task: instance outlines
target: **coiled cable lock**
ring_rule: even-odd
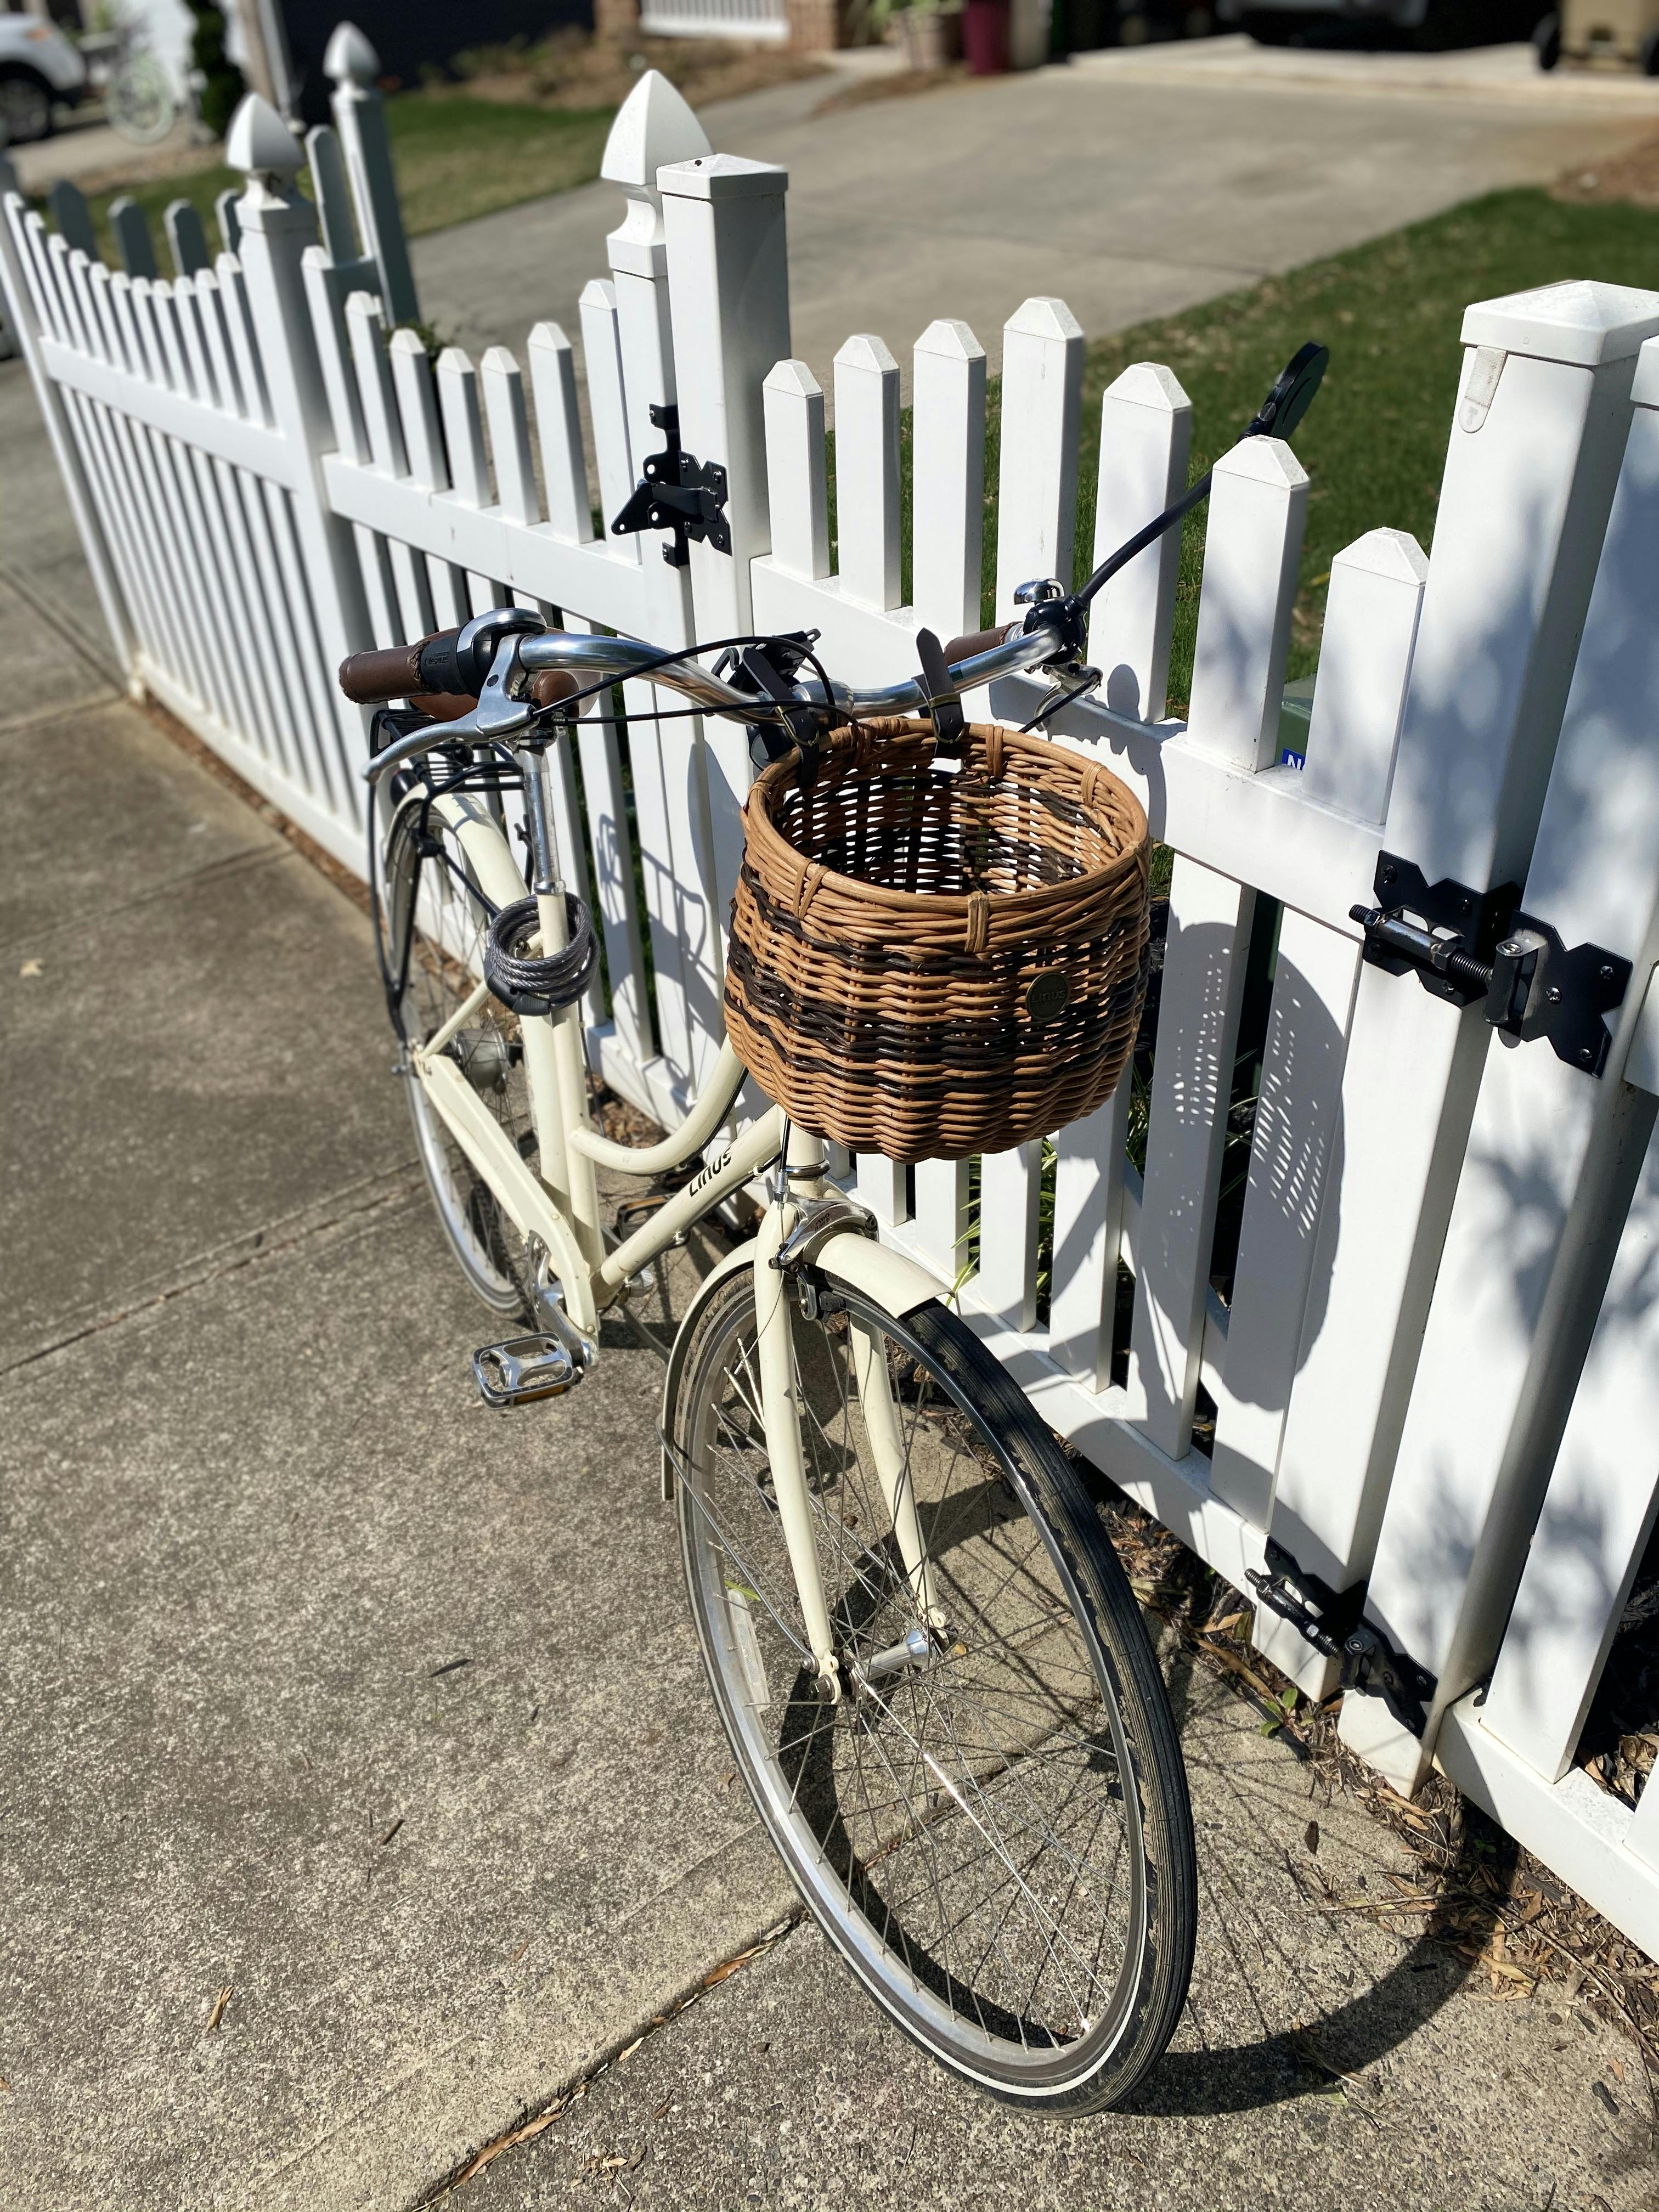
[[[586,991],[597,965],[598,946],[587,905],[571,892],[565,895],[569,942],[562,952],[532,958],[521,950],[539,930],[537,899],[531,896],[497,910],[490,920],[484,947],[484,978],[493,995],[520,1015],[547,1017],[576,1002]]]

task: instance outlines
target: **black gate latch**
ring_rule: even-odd
[[[1599,1078],[1604,1071],[1612,1038],[1602,1018],[1620,1006],[1632,973],[1631,962],[1594,944],[1566,948],[1553,926],[1519,908],[1519,887],[1507,883],[1482,894],[1449,878],[1430,886],[1417,865],[1384,851],[1378,858],[1375,882],[1376,907],[1353,906],[1350,916],[1364,928],[1364,959],[1395,974],[1413,970],[1430,993],[1464,1006],[1481,1000],[1488,1023],[1525,1041],[1546,1036],[1559,1058]]]
[[[650,529],[669,529],[674,533],[672,542],[663,547],[663,557],[672,566],[684,567],[689,560],[688,540],[696,539],[728,555],[731,550],[730,527],[724,513],[728,491],[726,471],[720,464],[701,463],[681,448],[677,404],[651,405],[650,422],[665,433],[664,450],[643,459],[641,478],[611,526],[611,534],[634,534]]]
[[[1362,1617],[1367,1584],[1363,1580],[1340,1593],[1318,1576],[1302,1569],[1287,1549],[1270,1537],[1266,1545],[1266,1571],[1247,1569],[1246,1577],[1265,1607],[1288,1621],[1316,1651],[1340,1662],[1340,1686],[1381,1697],[1398,1724],[1420,1738],[1426,1726],[1427,1711],[1437,1686],[1435,1675],[1393,1646],[1379,1629]]]

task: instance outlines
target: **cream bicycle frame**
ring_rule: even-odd
[[[605,1249],[594,1169],[653,1175],[683,1164],[702,1152],[729,1121],[747,1073],[727,1038],[701,1095],[678,1130],[659,1145],[637,1149],[610,1140],[592,1126],[578,1003],[551,1017],[520,1015],[524,1062],[540,1172],[532,1167],[443,1048],[489,996],[482,981],[437,1032],[408,1053],[408,1073],[522,1237],[540,1240],[570,1322],[586,1337],[633,1278],[665,1251],[691,1224],[786,1153],[752,1247],[762,1425],[802,1619],[826,1695],[838,1697],[842,1686],[818,1561],[788,1313],[788,1279],[778,1259],[808,1205],[838,1194],[826,1181],[823,1141],[793,1127],[775,1105],[741,1132],[695,1178],[613,1251]],[[854,1380],[872,1451],[914,1600],[924,1621],[941,1624],[887,1368],[871,1329],[851,1322]],[[854,1230],[843,1228],[826,1239],[813,1262],[901,1317],[940,1291],[920,1267]],[[524,898],[524,881],[497,817],[479,793],[442,793],[429,804],[453,830],[481,891],[497,908]],[[562,950],[566,924],[562,894],[538,902],[543,947]],[[545,773],[542,763],[525,756],[526,775]]]

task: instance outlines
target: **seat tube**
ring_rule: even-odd
[[[597,1268],[604,1256],[595,1171],[592,1161],[566,1141],[568,1127],[588,1119],[585,1061],[582,1049],[580,1000],[546,1019],[532,1018],[524,1025],[534,1097],[539,1068],[545,1067],[542,1088],[549,1096],[548,1109],[537,1111],[537,1130],[544,1178],[567,1206],[589,1269]],[[569,941],[565,890],[560,872],[549,791],[550,764],[544,750],[525,750],[519,755],[523,774],[527,829],[531,838],[538,927],[544,956],[564,951]]]

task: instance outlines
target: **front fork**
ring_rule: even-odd
[[[822,1697],[837,1702],[848,1685],[843,1681],[819,1565],[811,1498],[803,1446],[803,1425],[810,1416],[802,1398],[790,1318],[791,1280],[778,1261],[799,1218],[797,1191],[816,1196],[821,1186],[824,1163],[822,1142],[790,1126],[785,1157],[757,1240],[754,1270],[762,1423],[780,1519]],[[855,1385],[875,1465],[918,1614],[930,1628],[943,1628],[944,1616],[937,1604],[884,1351],[875,1329],[849,1316]]]

